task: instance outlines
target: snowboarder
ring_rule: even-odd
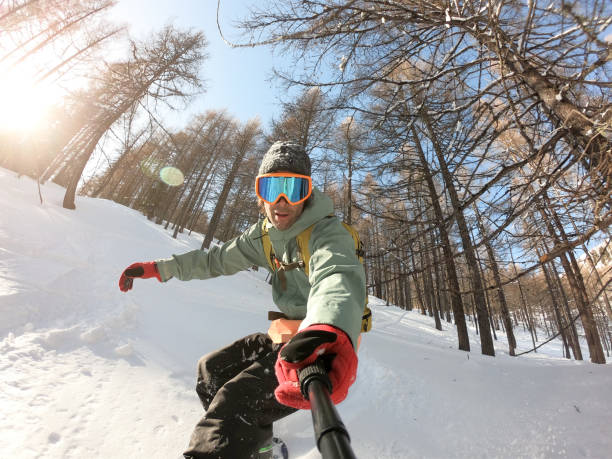
[[[271,270],[273,300],[280,310],[272,324],[279,330],[294,330],[284,333],[256,333],[240,339],[226,347],[202,357],[198,363],[196,390],[206,412],[195,428],[184,456],[188,458],[270,458],[274,422],[300,409],[307,409],[311,406],[301,393],[296,372],[320,356],[325,359],[332,385],[331,399],[336,404],[344,400],[356,377],[357,363],[356,351],[366,296],[364,269],[357,256],[353,239],[333,213],[333,205],[330,198],[312,186],[310,160],[303,147],[294,142],[274,142],[265,155],[259,169],[255,186],[260,210],[266,219],[253,225],[241,235],[219,246],[213,246],[207,252],[196,250],[167,259],[131,264],[120,276],[119,287],[124,292],[132,288],[134,278],[154,278],[163,283],[174,277],[181,280],[206,279],[222,275],[230,275],[255,265]],[[305,231],[309,231],[309,261],[306,269],[296,238]]]

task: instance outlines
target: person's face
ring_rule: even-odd
[[[297,220],[303,211],[305,202],[295,205],[290,205],[283,196],[274,204],[268,204],[267,202],[263,202],[265,213],[269,220],[277,230],[285,230],[291,227]]]

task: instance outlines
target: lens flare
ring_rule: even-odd
[[[183,184],[184,180],[184,176],[182,172],[178,169],[174,167],[169,166],[162,168],[159,174],[162,181],[170,186],[179,186]]]

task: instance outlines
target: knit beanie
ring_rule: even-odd
[[[309,157],[306,153],[304,147],[294,142],[288,141],[276,141],[265,154],[262,160],[258,173],[258,175],[281,171],[292,172],[298,174],[311,176],[311,163]]]

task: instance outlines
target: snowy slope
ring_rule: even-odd
[[[197,358],[244,335],[267,329],[266,311],[272,308],[270,292],[261,272],[243,272],[234,276],[205,281],[159,283],[154,280],[136,281],[134,290],[124,295],[116,285],[121,269],[133,262],[155,259],[199,247],[202,237],[182,235],[177,241],[137,212],[104,200],[78,198],[76,212],[61,208],[63,190],[54,184],[43,187],[44,205],[39,203],[35,183],[0,168],[0,457],[18,458],[178,458],[186,445],[193,425],[203,413],[194,391]],[[612,366],[563,360],[557,341],[543,347],[539,353],[516,358],[507,357],[502,336],[496,358],[481,356],[476,335],[471,336],[472,353],[458,352],[453,328],[446,323],[442,332],[434,329],[432,319],[373,300],[374,330],[362,339],[358,378],[347,400],[338,406],[358,458],[571,457],[612,457]],[[303,411],[277,424],[276,433],[286,440],[293,458],[316,458],[309,412]],[[517,331],[522,350],[530,348],[529,338]]]

